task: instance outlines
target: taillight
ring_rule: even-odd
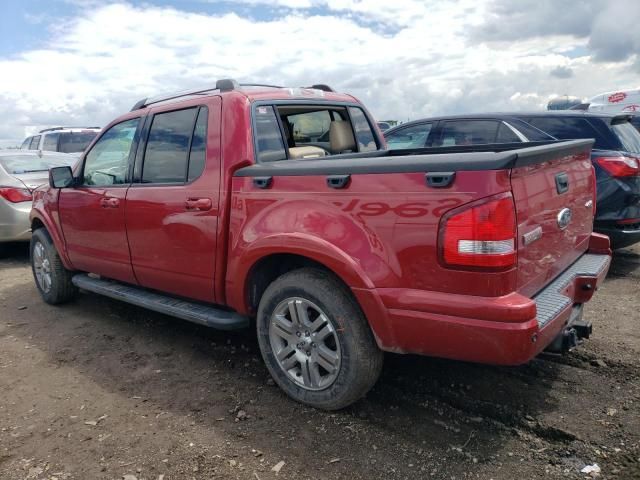
[[[620,156],[618,157],[597,157],[595,160],[599,165],[613,177],[623,177],[636,176],[640,175],[640,162],[637,158],[624,156]]]
[[[592,214],[594,218],[595,218],[597,210],[597,180],[596,173],[595,169],[593,165],[591,165],[592,181],[592,186],[593,190],[592,195]]]
[[[32,194],[28,189],[8,187],[0,187],[0,197],[1,197],[13,203],[23,202],[32,200]]]
[[[508,193],[499,197],[468,205],[450,212],[442,219],[440,235],[440,253],[442,259],[446,265],[482,268],[497,268],[501,269],[513,266],[516,262],[516,221],[515,208],[512,195]]]

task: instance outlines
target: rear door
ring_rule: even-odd
[[[214,302],[214,278],[217,241],[216,236],[219,213],[220,164],[221,156],[219,135],[221,102],[218,96],[205,106],[196,105],[178,110],[156,110],[149,120],[146,143],[140,146],[135,174],[136,180],[127,193],[126,223],[133,268],[140,284],[146,287],[202,301]]]
[[[131,283],[136,283],[132,270],[125,226],[125,205],[126,193],[129,186],[129,167],[135,154],[140,118],[133,118],[119,123],[108,129],[85,156],[80,175],[79,186],[60,190],[59,203],[60,219],[69,257],[76,269]]]

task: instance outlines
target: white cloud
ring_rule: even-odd
[[[617,62],[595,64],[589,55],[589,37],[557,31],[487,43],[477,36],[495,15],[489,10],[494,4],[479,0],[441,1],[393,0],[238,0],[236,13],[210,15],[151,6],[137,7],[127,3],[93,4],[80,15],[55,26],[48,41],[40,49],[24,51],[9,58],[0,58],[0,144],[20,141],[27,131],[54,124],[104,124],[127,109],[140,98],[162,92],[215,83],[216,78],[231,76],[243,81],[292,85],[325,83],[358,96],[378,118],[405,120],[427,115],[492,110],[542,108],[550,96],[567,93],[583,97],[639,83],[633,55]],[[274,7],[272,20],[262,20],[241,15],[259,2]]]

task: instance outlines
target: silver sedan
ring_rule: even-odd
[[[31,233],[29,218],[32,202],[32,191],[39,186],[48,182],[48,171],[50,167],[72,165],[77,161],[77,157],[71,155],[53,152],[8,150],[0,152],[0,250],[3,242],[24,241],[30,241]]]

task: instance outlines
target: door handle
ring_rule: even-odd
[[[109,197],[105,197],[100,200],[100,203],[101,207],[106,208],[118,208],[119,206],[119,199],[117,198]]]
[[[212,200],[209,198],[190,198],[185,202],[185,206],[187,210],[199,210],[204,211],[212,209]]]
[[[350,180],[350,175],[330,175],[326,177],[326,182],[328,187],[336,189],[340,189],[344,188],[349,184]]]

